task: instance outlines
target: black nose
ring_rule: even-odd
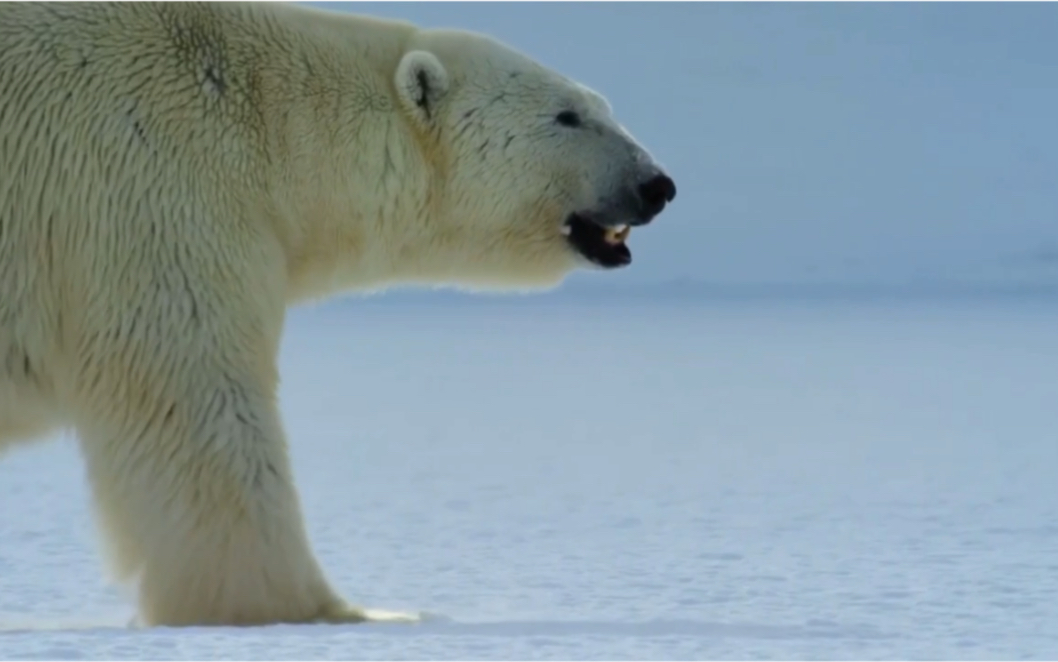
[[[668,202],[672,201],[676,195],[676,187],[674,181],[665,174],[658,174],[646,182],[640,185],[638,190],[642,205],[642,216],[647,220],[651,219],[662,211]]]

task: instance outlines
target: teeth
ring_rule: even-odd
[[[606,230],[604,238],[609,243],[615,245],[622,243],[627,239],[630,234],[630,227],[623,224]]]

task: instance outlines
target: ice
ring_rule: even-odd
[[[1058,444],[1055,439],[1058,307],[1053,300],[921,301],[593,301],[544,297],[441,304],[346,300],[292,313],[282,351],[283,411],[314,549],[344,595],[371,608],[428,610],[443,617],[421,625],[297,626],[131,630],[132,603],[103,581],[80,460],[71,440],[15,450],[0,465],[0,658],[96,659],[329,658],[455,659],[890,658],[1054,658],[1058,653]]]

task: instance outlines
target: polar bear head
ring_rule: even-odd
[[[631,228],[651,222],[677,194],[674,182],[649,153],[616,121],[604,97],[488,37],[460,31],[430,30],[415,33],[394,72],[395,89],[402,110],[428,143],[439,146],[443,188],[431,222],[439,231],[437,243],[447,243],[457,255],[432,250],[451,268],[429,276],[461,285],[484,289],[549,287],[577,267],[612,269],[630,264],[632,255],[625,241]]]

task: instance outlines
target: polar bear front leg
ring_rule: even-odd
[[[276,358],[282,310],[263,310],[237,293],[197,289],[196,317],[181,321],[166,312],[178,307],[179,293],[157,304],[143,299],[133,315],[88,335],[79,378],[78,425],[100,528],[118,579],[138,582],[139,621],[144,625],[248,625],[287,622],[361,622],[369,620],[415,620],[414,615],[375,614],[344,603],[328,584],[311,551],[301,513],[276,402]]]

